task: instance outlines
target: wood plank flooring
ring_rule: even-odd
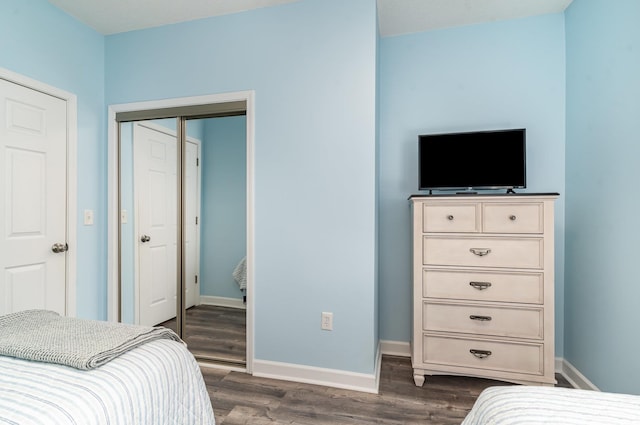
[[[208,305],[200,305],[187,309],[185,324],[185,333],[182,338],[187,343],[187,347],[194,356],[199,359],[217,360],[226,363],[242,365],[246,364],[246,311],[241,309]],[[159,325],[176,330],[176,320],[172,319]]]
[[[511,385],[504,382],[477,378],[446,376],[427,377],[423,387],[419,388],[414,385],[410,358],[384,356],[382,362],[379,394],[370,394],[321,386],[254,377],[244,373],[206,367],[201,367],[216,416],[217,424],[231,425],[298,424],[304,425],[425,424],[458,425],[470,409],[481,391],[490,385]],[[185,339],[191,352],[198,357],[213,357],[244,364],[246,350],[245,311],[232,308],[202,305],[187,310]],[[558,375],[559,386],[571,387],[565,379]],[[175,329],[175,319],[162,325]]]
[[[371,394],[314,385],[260,378],[243,373],[207,368],[201,368],[214,410],[217,424],[231,425],[250,424],[254,425],[275,424],[325,425],[330,424],[358,425],[363,424],[428,424],[459,425],[482,390],[492,385],[512,385],[504,382],[476,378],[447,376],[428,376],[423,387],[419,388],[414,385],[410,358],[384,356],[382,362],[379,394]],[[569,383],[559,375],[555,375],[559,382],[558,386],[570,387]]]

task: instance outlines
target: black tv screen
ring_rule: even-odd
[[[480,131],[473,132],[419,135],[419,190],[439,189],[443,190],[464,189],[509,189],[526,187],[526,129],[510,129],[506,130]]]

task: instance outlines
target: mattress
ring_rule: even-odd
[[[515,386],[491,387],[484,390],[461,425],[536,425],[540,424],[585,425],[640,425],[640,396],[573,389],[549,387]]]
[[[50,425],[65,424],[91,425],[95,424],[178,425],[211,425],[215,423],[212,407],[201,372],[193,356],[181,342],[164,339],[149,342],[122,355],[97,369],[81,370],[66,366],[0,356],[0,423],[25,425],[46,424]]]

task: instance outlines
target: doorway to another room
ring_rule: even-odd
[[[75,300],[76,260],[76,143],[77,100],[74,95],[4,69],[0,68],[0,163],[3,169],[0,175],[0,218],[4,231],[0,243],[0,315],[31,309],[47,309],[63,315],[74,316],[76,312]]]

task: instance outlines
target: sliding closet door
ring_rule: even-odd
[[[120,117],[119,171],[120,247],[120,317],[122,322],[151,326],[164,326],[176,331],[197,359],[241,366],[245,365],[247,348],[245,299],[247,220],[246,119],[243,113],[226,111],[212,117],[199,118],[137,119],[157,115],[159,111],[143,111]],[[238,108],[234,102],[226,107]]]
[[[246,363],[246,311],[243,292],[234,277],[234,272],[246,255],[246,120],[244,116],[189,119],[186,124],[187,135],[197,135],[201,142],[201,146],[190,143],[188,138],[184,153],[184,178],[182,191],[185,202],[184,210],[184,246],[185,282],[197,282],[198,300],[193,308],[187,309],[184,321],[183,337],[194,354],[200,358],[240,365]],[[193,264],[200,264],[197,273],[192,272]],[[190,207],[200,204],[197,209]]]

